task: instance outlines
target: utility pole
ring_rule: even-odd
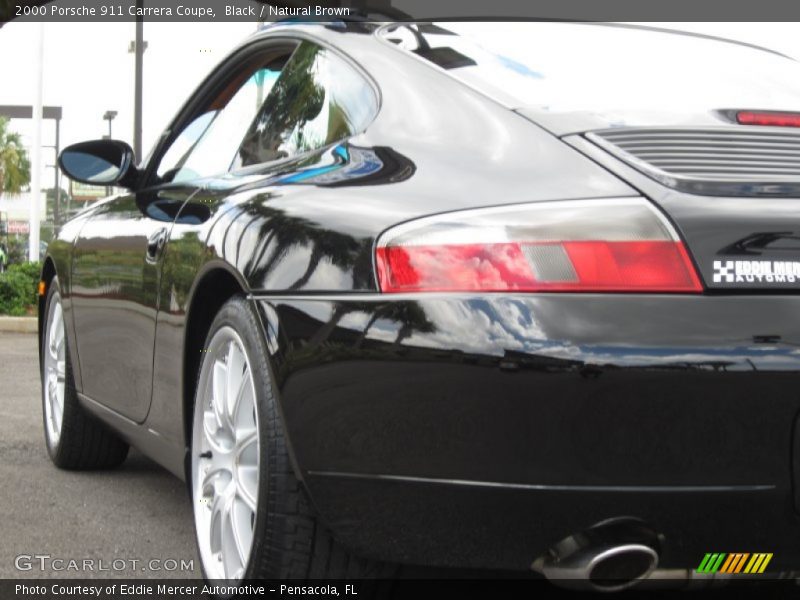
[[[134,46],[135,60],[134,124],[133,147],[137,162],[142,160],[142,95],[143,73],[143,55],[145,47],[143,37],[143,18],[142,16],[143,0],[136,0],[137,15],[136,20],[136,30]]]
[[[118,113],[117,111],[109,110],[104,113],[103,118],[104,120],[108,121],[108,132],[107,139],[113,139],[112,132],[112,122]],[[112,192],[111,186],[106,186],[106,195],[110,196]]]
[[[109,110],[104,113],[103,118],[104,120],[108,121],[108,138],[113,140],[112,133],[112,122],[118,114],[118,111]]]
[[[53,232],[54,238],[58,235],[60,223],[60,203],[61,199],[60,176],[60,169],[58,165],[58,161],[60,149],[60,118],[56,120],[54,151],[55,156],[54,161],[54,187]]]
[[[263,71],[259,71],[256,80],[257,86],[256,111],[259,111],[261,107],[263,102],[264,82],[264,75]],[[260,15],[256,24],[256,32],[260,31],[264,24],[264,21]]]
[[[39,22],[38,27],[38,39],[36,45],[35,65],[36,73],[36,84],[33,108],[34,130],[32,160],[31,202],[29,216],[29,246],[28,259],[35,262],[39,260],[40,214],[42,158],[42,133],[43,111],[43,69],[44,47],[44,22]]]

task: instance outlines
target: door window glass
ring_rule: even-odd
[[[284,60],[273,61],[267,66],[262,66],[250,74],[245,73],[244,81],[233,93],[227,88],[185,127],[163,156],[156,172],[159,182],[179,182],[211,176],[228,171],[244,136],[263,102],[278,79]],[[229,86],[237,84],[235,79]]]
[[[309,42],[301,42],[277,79],[247,133],[234,161],[234,167],[243,167],[283,159],[322,147],[350,136],[364,129],[377,111],[377,100],[372,88],[354,68],[334,53]]]

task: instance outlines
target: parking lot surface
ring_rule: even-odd
[[[0,333],[0,479],[2,487],[2,534],[0,538],[0,578],[33,577],[182,577],[199,577],[199,563],[196,556],[190,502],[183,483],[133,449],[122,466],[114,470],[94,472],[69,472],[56,469],[48,458],[43,435],[36,335]]]

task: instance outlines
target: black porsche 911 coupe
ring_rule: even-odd
[[[40,288],[40,337],[45,435],[52,462],[69,470],[121,464],[131,444],[189,483],[202,573],[209,579],[382,577],[400,563],[536,571],[552,579],[596,589],[619,589],[649,578],[767,577],[800,568],[800,78],[797,62],[770,51],[729,41],[646,28],[574,23],[377,23],[352,21],[268,25],[228,56],[199,87],[141,164],[123,141],[103,140],[72,145],[60,155],[61,169],[74,180],[129,190],[97,203],[66,224],[47,251]]]

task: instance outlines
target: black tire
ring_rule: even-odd
[[[45,355],[48,351],[48,338],[51,326],[50,320],[51,308],[54,302],[60,302],[60,291],[57,277],[54,277],[49,286],[44,312],[41,349],[42,411],[46,446],[52,462],[59,468],[74,470],[87,470],[112,468],[121,464],[127,456],[129,448],[128,444],[121,440],[104,425],[80,406],[75,387],[69,347],[66,336],[64,338],[65,365],[64,370],[63,414],[58,439],[53,441],[48,430],[46,402],[48,402],[45,366]]]
[[[259,472],[258,495],[253,541],[244,579],[370,579],[391,577],[395,569],[390,565],[356,557],[337,543],[315,513],[303,486],[296,477],[291,464],[281,415],[279,410],[269,363],[268,352],[259,321],[252,306],[243,297],[235,296],[222,307],[213,322],[206,340],[206,349],[217,331],[224,327],[231,327],[239,336],[244,346],[252,372],[258,409],[256,419],[259,432]],[[205,353],[203,362],[211,359]],[[196,511],[200,503],[193,503]],[[204,368],[201,364],[198,376]],[[195,397],[195,408],[199,404]]]

